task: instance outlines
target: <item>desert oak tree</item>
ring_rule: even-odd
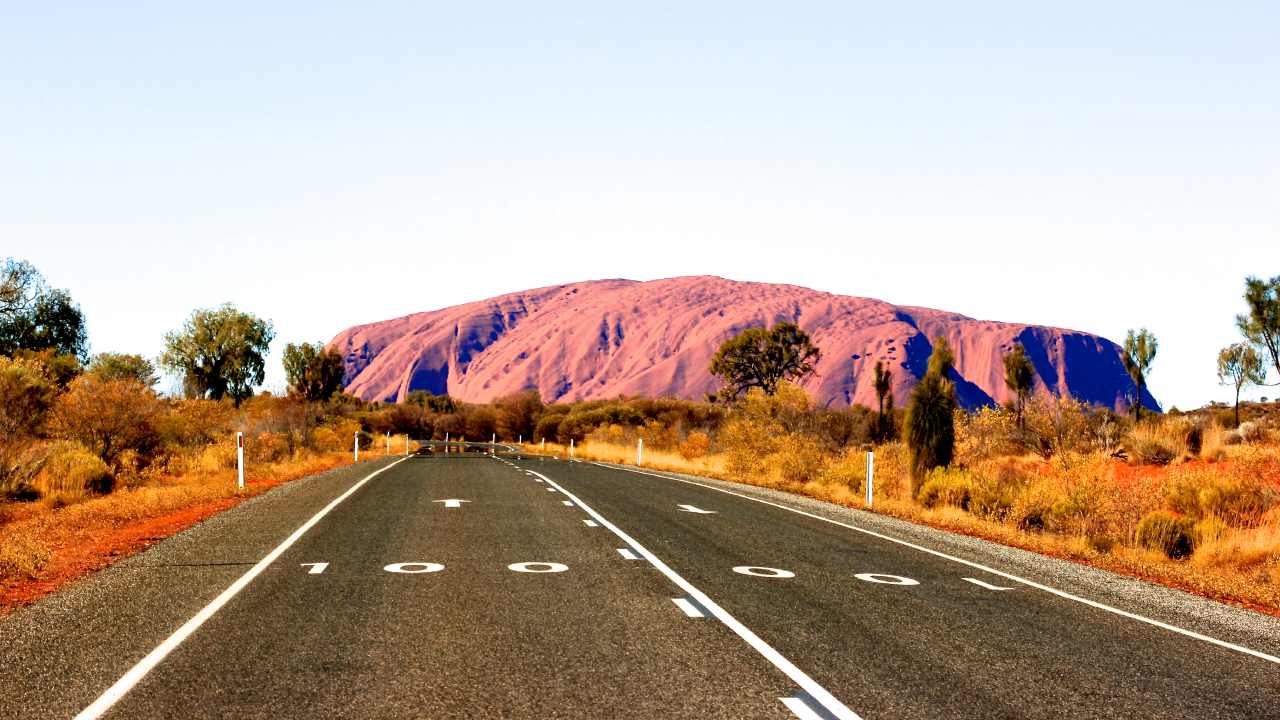
[[[188,397],[206,397],[216,400],[229,396],[238,404],[252,395],[253,386],[264,382],[265,358],[274,335],[272,324],[251,314],[240,311],[228,303],[218,308],[196,310],[181,329],[165,334],[166,349],[161,358],[161,365],[182,377],[184,389]]]
[[[283,363],[290,392],[311,401],[326,401],[341,389],[345,369],[342,355],[338,351],[326,349],[322,343],[311,344],[307,343],[291,344],[286,345],[283,356]]]
[[[722,392],[730,400],[753,388],[759,388],[767,395],[774,396],[782,380],[796,381],[812,373],[820,355],[819,349],[812,343],[808,334],[792,323],[782,322],[770,329],[760,328],[749,328],[723,343],[711,361],[710,372],[724,380],[726,386]]]

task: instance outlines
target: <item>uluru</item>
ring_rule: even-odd
[[[957,396],[966,408],[1007,402],[1011,396],[1004,383],[1002,356],[1021,342],[1035,369],[1035,392],[1074,397],[1088,403],[1123,411],[1132,403],[1137,388],[1123,367],[1121,347],[1092,333],[1043,326],[980,320],[951,312],[892,304],[874,299],[832,294],[793,285],[735,281],[712,276],[695,276],[641,282],[622,279],[588,281],[540,288],[349,328],[328,343],[345,358],[345,392],[369,401],[398,402],[415,390],[448,395],[469,402],[486,402],[513,392],[536,388],[546,402],[637,396],[700,398],[719,389],[719,380],[708,373],[709,360],[723,341],[746,328],[792,321],[808,332],[822,353],[815,372],[801,384],[819,406],[875,405],[874,365],[881,360],[893,371],[893,392],[901,405],[925,370],[935,337],[946,337],[954,352]],[[1144,390],[1143,405],[1157,410],[1156,400]]]

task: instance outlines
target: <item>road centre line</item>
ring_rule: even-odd
[[[827,711],[839,720],[861,720],[860,716],[846,706],[784,656],[731,615],[704,593],[669,567],[663,561],[574,495],[544,475],[539,475],[549,484],[577,503],[579,507],[603,526],[610,530],[675,584],[687,593],[693,602],[705,609],[786,675]]]
[[[122,698],[169,654],[250,583],[335,507],[356,492],[373,478],[409,458],[402,458],[366,476],[315,514],[281,543],[137,663],[91,704],[75,716],[75,720],[92,720],[100,717]]]
[[[839,526],[907,547],[1011,580],[1069,600],[1198,640],[1273,663],[1280,664],[1280,658],[1266,653],[1215,638],[1075,595],[1025,578],[877,532],[770,501],[706,484],[675,477],[595,462],[597,466],[665,479],[697,486],[760,503]]]

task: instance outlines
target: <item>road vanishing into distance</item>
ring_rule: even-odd
[[[1275,619],[1085,568],[852,510],[728,483],[502,452],[492,457],[473,452],[382,459],[292,483],[251,500],[0,621],[0,718],[827,718],[1280,718],[1280,634]]]

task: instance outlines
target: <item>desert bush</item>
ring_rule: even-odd
[[[34,487],[35,479],[43,465],[46,455],[45,449],[40,444],[29,442],[0,443],[0,499],[29,500],[37,499],[38,494]]]
[[[1028,402],[1024,411],[1024,429],[1020,438],[1024,447],[1046,459],[1064,456],[1069,453],[1085,452],[1090,449],[1094,438],[1093,427],[1101,422],[1095,422],[1092,411],[1087,405],[1071,397],[1037,396]]]
[[[798,433],[788,433],[781,438],[775,453],[769,459],[769,464],[776,469],[779,477],[786,482],[803,483],[812,481],[818,478],[825,464],[825,459],[822,447],[817,439],[812,436]]]
[[[67,504],[78,501],[91,494],[104,494],[110,492],[115,484],[111,470],[101,458],[78,443],[63,441],[49,447],[41,468],[33,483],[35,491],[43,498],[59,504]]]
[[[36,434],[42,428],[46,415],[56,398],[57,388],[43,366],[36,362],[25,359],[16,359],[0,356],[0,445],[16,443],[22,439]]]
[[[946,505],[968,510],[976,488],[982,484],[981,480],[967,469],[937,467],[928,473],[917,494],[917,498],[924,507],[929,508]]]
[[[974,412],[964,414],[956,426],[956,441],[957,455],[968,461],[976,461],[1006,455],[1015,455],[1022,449],[1015,414],[1002,407],[983,407]]]
[[[822,470],[820,476],[820,480],[830,485],[847,487],[855,491],[864,488],[866,477],[866,461],[865,452],[850,447],[837,456],[830,459]]]
[[[1248,421],[1240,424],[1238,431],[1243,441],[1249,443],[1255,443],[1263,440],[1263,433],[1261,428],[1256,422]]]
[[[689,434],[679,447],[679,453],[685,460],[692,460],[701,458],[707,455],[710,449],[710,437],[705,433],[696,431]]]
[[[1241,445],[1244,440],[1242,434],[1237,430],[1233,430],[1227,432],[1222,435],[1221,441],[1223,445],[1228,446]]]
[[[246,440],[245,445],[246,462],[259,463],[270,463],[289,458],[292,454],[288,440],[285,436],[271,433],[260,433],[251,438]]]
[[[1156,510],[1144,516],[1138,525],[1135,539],[1140,546],[1148,549],[1160,551],[1172,559],[1184,558],[1192,554],[1196,546],[1195,523],[1192,519],[1180,516],[1166,510]]]
[[[157,426],[163,411],[162,403],[149,388],[130,380],[103,380],[94,375],[84,375],[73,381],[67,392],[58,398],[51,415],[50,428],[57,437],[77,441],[115,469],[121,469],[120,455],[132,449],[145,459],[160,446],[161,436]]]
[[[1255,526],[1271,508],[1280,505],[1280,489],[1269,486],[1262,478],[1265,470],[1246,464],[1230,472],[1187,472],[1176,474],[1166,487],[1165,502],[1167,507],[1180,514],[1199,519],[1217,518],[1234,527]]]

